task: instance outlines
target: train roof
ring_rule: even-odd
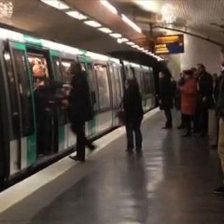
[[[26,44],[29,44],[41,46],[49,49],[57,51],[71,54],[77,56],[83,56],[88,57],[92,59],[106,62],[110,62],[120,64],[120,60],[109,56],[92,52],[80,49],[66,45],[49,40],[38,38],[33,37],[22,33],[0,27],[0,39],[6,40],[10,40]],[[132,66],[132,67],[149,69],[149,67],[127,61],[124,61],[124,64],[127,64]]]

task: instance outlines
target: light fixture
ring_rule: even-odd
[[[128,41],[128,39],[126,38],[120,38],[116,41],[119,43],[123,43]]]
[[[142,33],[142,31],[140,27],[136,25],[136,24],[123,14],[122,15],[122,20],[130,26],[135,30],[140,33]]]
[[[131,46],[136,44],[133,43],[133,42],[130,41],[125,44],[129,45]]]
[[[137,48],[138,48],[138,45],[133,45],[130,47]]]
[[[170,4],[165,4],[162,8],[161,12],[162,16],[162,19],[165,23],[170,24],[174,23],[176,21],[176,17],[175,8]]]
[[[85,24],[95,28],[101,27],[101,24],[96,21],[92,20],[87,20],[89,21],[84,21]]]
[[[113,33],[111,34],[110,35],[110,36],[117,39],[117,38],[121,38],[123,36],[121,34],[117,33]]]
[[[14,8],[13,4],[10,0],[9,2],[0,2],[0,16],[1,20],[3,18],[8,18],[8,19],[12,17],[13,12],[13,8]]]
[[[60,10],[64,10],[69,9],[69,6],[63,2],[59,0],[41,0],[42,2],[50,6]]]
[[[106,33],[112,33],[112,30],[108,29],[110,28],[103,27],[98,29],[101,30],[99,31]]]
[[[103,5],[114,14],[118,14],[118,12],[116,8],[106,0],[100,0],[101,4]]]
[[[87,16],[86,16],[82,14],[77,11],[69,11],[67,12],[66,13],[66,14],[74,18],[79,20],[83,20],[87,19]]]

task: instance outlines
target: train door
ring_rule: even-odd
[[[68,124],[67,126],[68,121],[67,114],[67,106],[62,103],[58,105],[57,110],[58,131],[58,148],[59,152],[64,150],[68,148],[67,134],[68,128]],[[62,83],[61,84],[69,82],[68,80],[65,80],[63,75],[62,74],[62,63],[59,52],[54,51],[50,51],[51,60],[53,68],[54,79],[58,82]],[[59,98],[61,97],[63,101],[63,97],[66,96],[66,92],[61,88],[56,91],[57,98]],[[63,62],[64,64],[66,63],[64,62]]]
[[[116,116],[119,109],[122,103],[123,92],[122,83],[122,79],[120,71],[120,66],[116,64],[110,64],[110,71],[111,81],[112,93],[113,111],[113,126],[117,126],[119,124],[118,119]]]
[[[89,84],[91,101],[94,113],[94,115],[97,115],[97,114],[99,110],[99,98],[97,89],[97,85],[96,74],[95,74],[91,59],[89,58],[83,57],[79,57],[79,61],[82,65],[84,71],[85,70],[87,74]],[[95,137],[97,134],[97,117],[98,116],[94,116],[93,119],[86,124],[86,132],[87,136],[91,137]]]
[[[72,79],[72,75],[70,74],[69,69],[71,65],[74,61],[75,60],[74,56],[66,55],[61,55],[60,62],[57,60],[54,62],[58,65],[56,66],[60,65],[60,71],[61,71],[59,80],[63,83],[66,84],[70,85]],[[72,133],[69,122],[67,114],[67,108],[65,108],[63,109],[65,114],[64,118],[59,121],[60,129],[59,131],[62,132],[58,134],[62,135],[64,131],[65,140],[65,144],[64,147],[67,148],[75,147],[74,146],[76,143],[76,136]],[[70,91],[69,88],[65,91],[67,92],[64,94],[68,96]],[[60,145],[60,150],[62,149]],[[64,129],[63,131],[63,127],[64,125]]]
[[[112,109],[112,105],[111,92],[109,82],[109,77],[108,73],[107,66],[103,64],[95,64],[94,67],[95,75],[96,73],[98,91],[99,101],[99,112],[97,115],[97,129],[98,133],[101,133],[105,131],[110,129],[112,126],[112,114],[113,116]]]
[[[12,115],[12,133],[10,143],[10,173],[11,175],[28,166],[32,164],[36,161],[36,129],[34,121],[34,112],[33,95],[31,89],[31,77],[29,73],[27,61],[27,54],[25,44],[9,42],[9,51],[6,51],[4,56],[6,61],[8,82],[10,94]]]
[[[35,108],[37,132],[37,153],[39,157],[45,155],[49,155],[58,151],[58,131],[57,108],[57,104],[55,100],[55,96],[57,87],[53,77],[50,62],[49,52],[33,47],[29,47],[28,50],[27,55],[31,73],[32,75],[32,90],[34,94]]]

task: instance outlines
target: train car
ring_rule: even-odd
[[[106,56],[75,48],[51,41],[28,36],[21,33],[6,29],[0,28],[0,58],[1,62],[0,67],[0,137],[1,141],[0,156],[0,182],[3,186],[6,183],[11,183],[22,178],[43,166],[59,159],[73,151],[76,141],[75,137],[70,130],[67,114],[67,107],[63,102],[64,96],[69,93],[65,85],[70,83],[72,78],[69,74],[68,69],[73,61],[79,61],[82,65],[82,69],[87,72],[90,86],[90,92],[95,115],[93,120],[86,124],[86,131],[89,138],[96,138],[115,128],[119,125],[118,119],[116,115],[122,100],[124,88],[124,80],[128,77],[134,77],[138,81],[143,97],[143,104],[146,112],[155,106],[154,101],[154,88],[152,70],[148,67],[124,61]]]

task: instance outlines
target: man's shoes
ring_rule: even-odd
[[[177,129],[184,129],[185,128],[184,125],[182,125],[182,124],[178,126]]]
[[[181,137],[186,137],[184,138],[188,137],[191,137],[191,133],[189,132],[186,133],[186,134]]]
[[[69,156],[70,159],[77,161],[85,162],[85,158],[81,158],[77,156]]]
[[[224,186],[222,186],[218,188],[213,191],[214,194],[223,194],[224,196]]]
[[[138,147],[136,149],[136,153],[138,154],[142,154],[142,148]]]
[[[127,148],[126,151],[128,153],[133,153],[133,148]]]
[[[97,148],[97,146],[93,144],[92,143],[89,147],[90,150],[93,151]]]
[[[172,126],[164,126],[166,127],[162,127],[162,129],[172,129]]]

